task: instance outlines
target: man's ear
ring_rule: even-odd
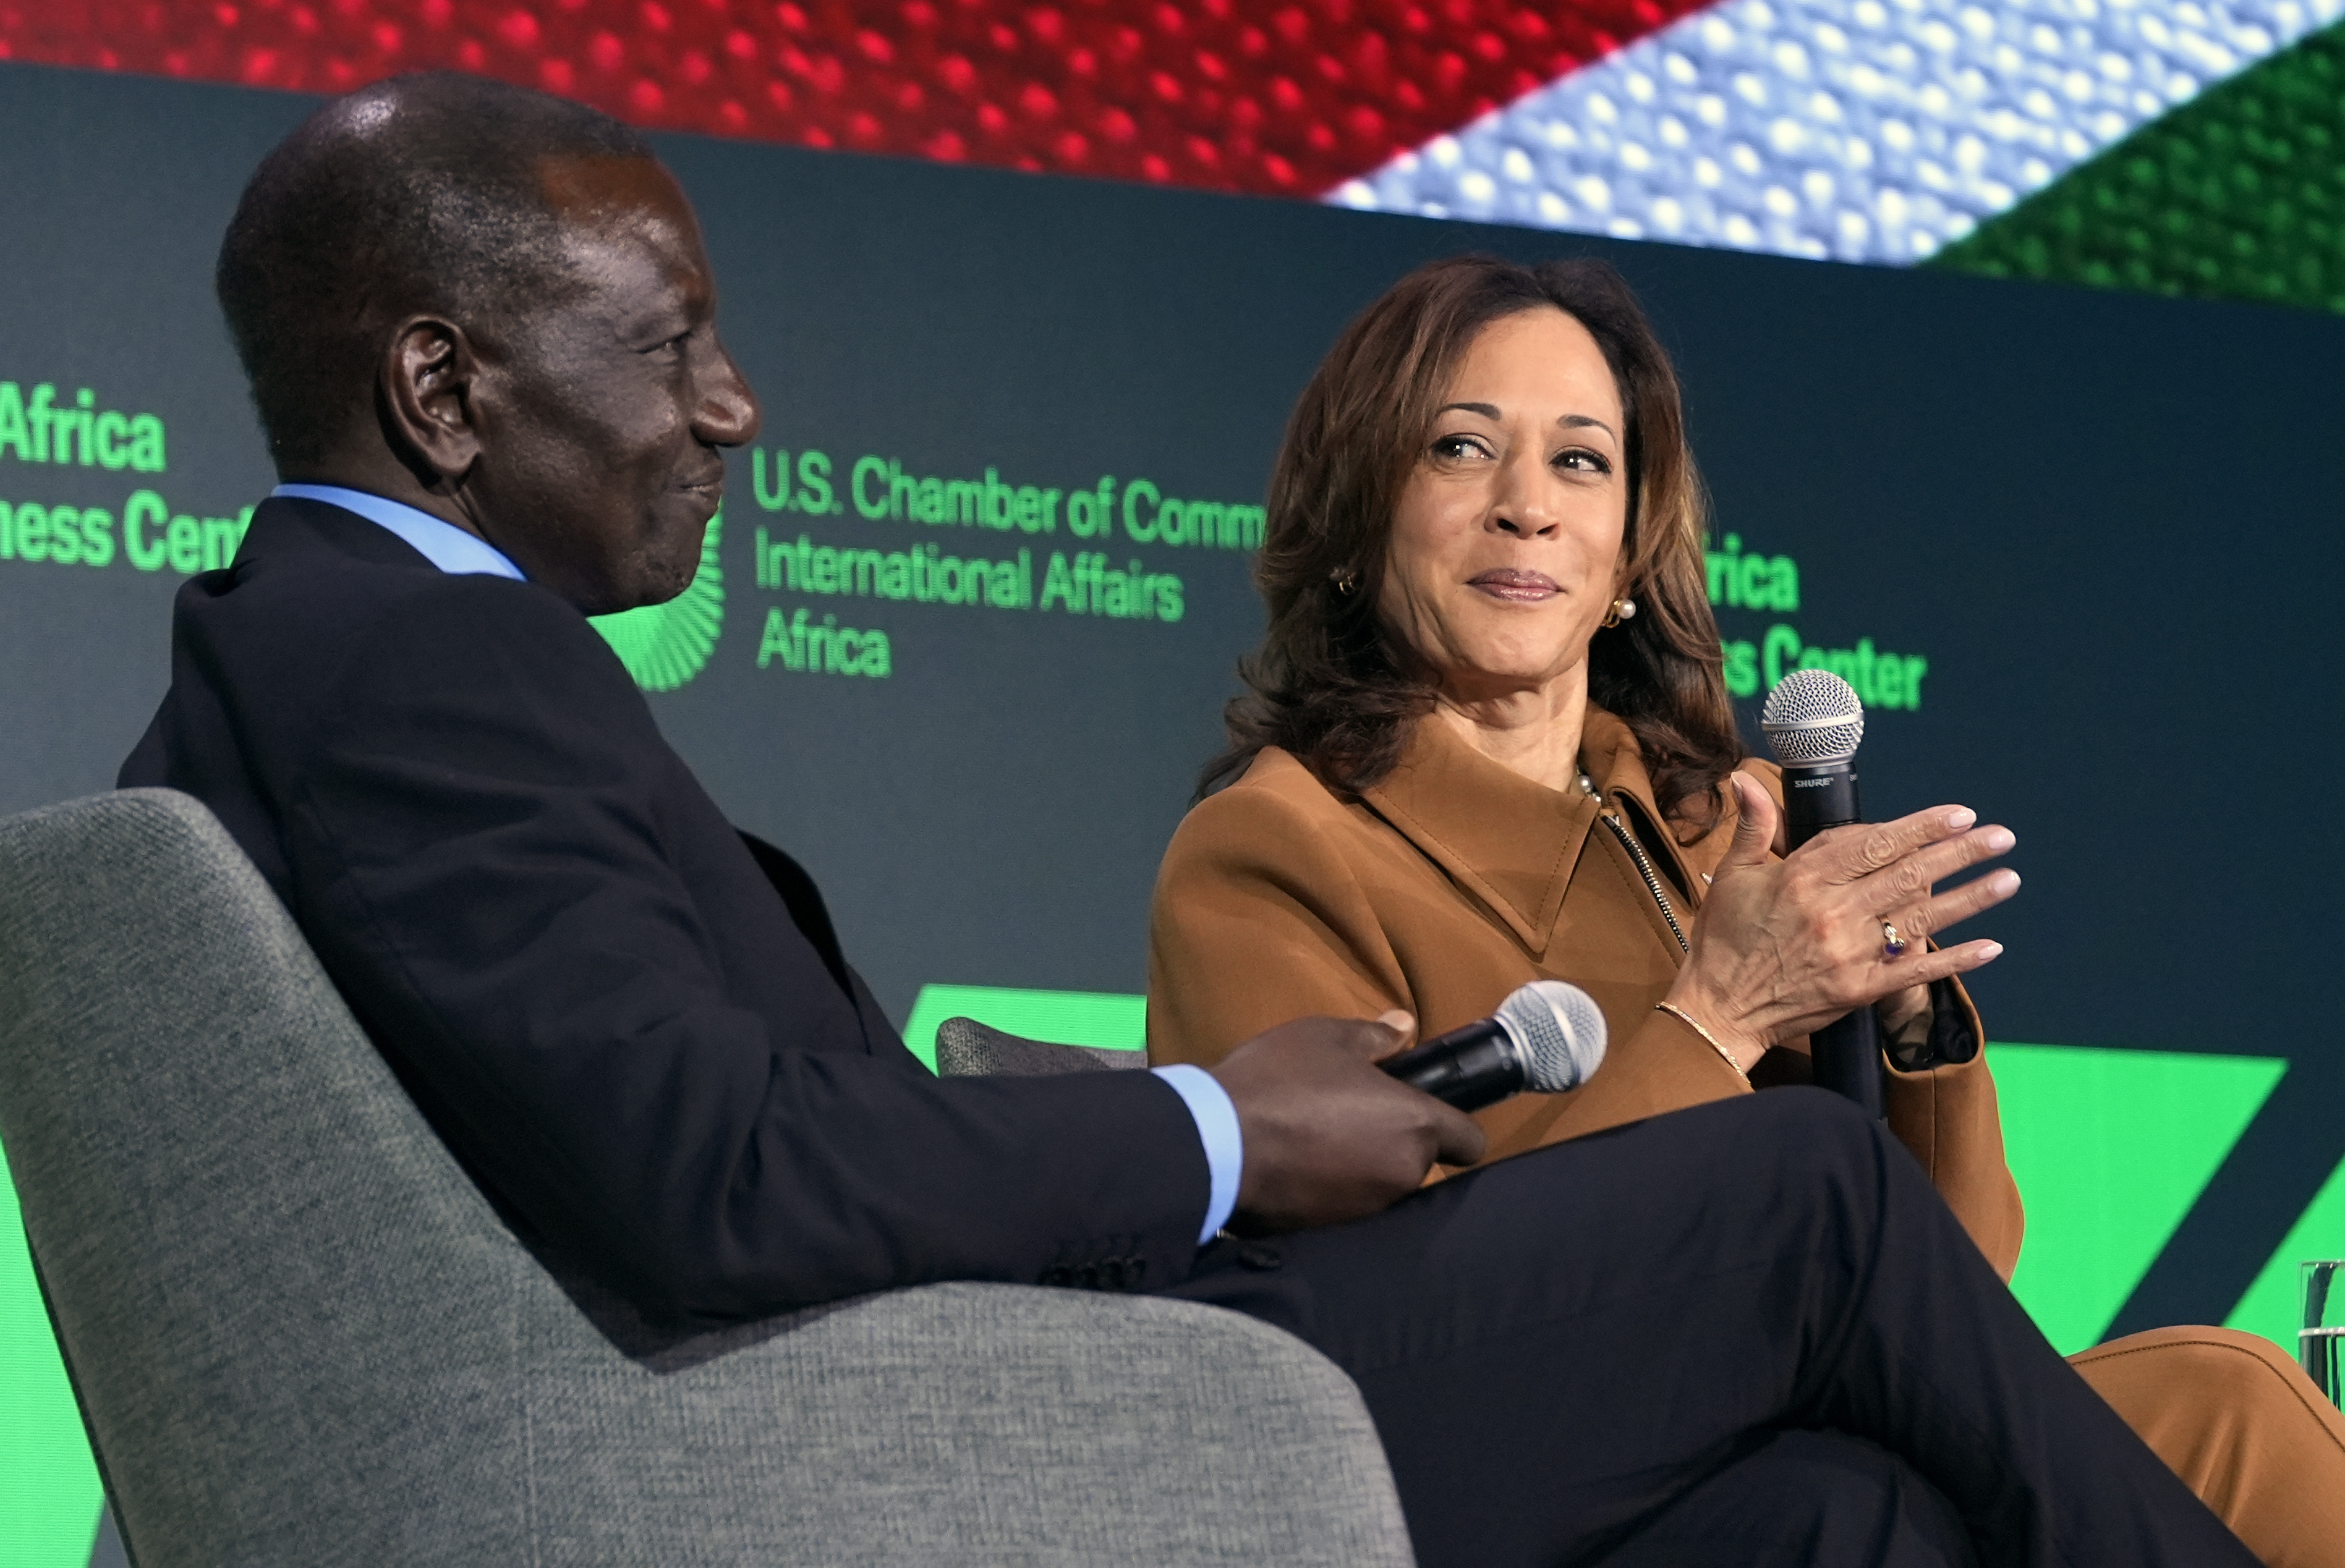
[[[414,316],[398,325],[385,354],[378,387],[378,410],[391,447],[425,488],[439,492],[462,479],[480,455],[480,440],[474,400],[480,368],[474,349],[462,329],[438,316]]]

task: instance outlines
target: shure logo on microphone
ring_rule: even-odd
[[[1830,776],[1816,776],[1797,778],[1791,780],[1791,787],[1796,789],[1811,789],[1827,787],[1838,781]]]

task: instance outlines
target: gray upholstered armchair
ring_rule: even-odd
[[[0,821],[0,1131],[55,1321],[131,1557],[143,1568],[354,1564],[1407,1563],[1408,1550],[1386,1467],[1355,1390],[1303,1343],[1243,1317],[1188,1303],[1007,1286],[941,1285],[861,1299],[690,1341],[648,1339],[586,1287],[559,1282],[513,1235],[419,1117],[265,885],[200,804],[165,791],[102,795]]]

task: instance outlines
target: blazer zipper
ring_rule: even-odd
[[[1668,926],[1683,952],[1690,954],[1690,946],[1656,872],[1644,849],[1614,810],[1607,808],[1599,814],[1631,858]]]

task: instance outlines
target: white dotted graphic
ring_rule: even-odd
[[[1724,0],[1341,187],[1326,199],[1344,206],[1853,261],[1910,266],[2174,106],[2339,17],[2345,0],[2010,0],[1990,8],[1969,0]]]

